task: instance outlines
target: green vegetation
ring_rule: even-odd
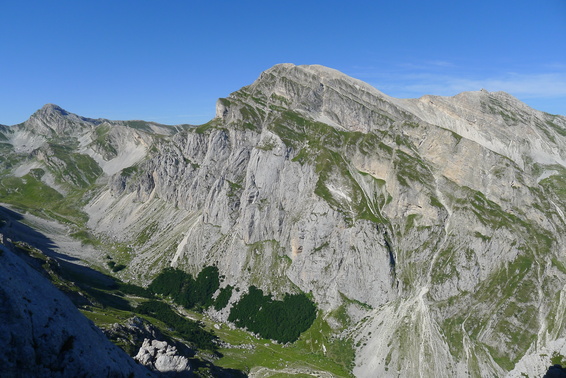
[[[559,172],[559,174],[553,175],[541,181],[539,184],[545,188],[545,190],[549,191],[555,194],[562,203],[562,204],[566,204],[566,170],[562,166],[557,169]]]
[[[509,110],[509,108],[498,99],[490,95],[489,102],[482,104],[485,111],[489,110],[493,114],[497,114],[508,124],[517,124],[521,119],[517,118],[518,114]]]
[[[465,357],[464,353],[464,336],[462,332],[462,324],[465,324],[465,318],[461,316],[454,316],[444,320],[442,327],[444,334],[447,339],[451,354],[457,359]]]
[[[246,104],[244,104],[239,110],[243,117],[243,119],[248,121],[239,122],[233,126],[239,129],[246,129],[254,131],[258,131],[257,125],[261,124],[265,116],[265,112],[258,107],[251,106]]]
[[[239,183],[233,182],[229,180],[226,180],[229,186],[229,195],[234,195],[242,190],[243,186]]]
[[[491,239],[491,237],[484,235],[481,233],[477,231],[474,234],[476,237],[482,239],[484,241],[490,241]]]
[[[121,170],[121,176],[125,177],[127,178],[135,175],[139,170],[138,166],[136,165],[132,165],[134,166],[127,167]]]
[[[256,148],[265,151],[269,151],[273,150],[276,146],[275,142],[270,140],[271,141],[266,141],[262,142],[262,144],[257,145]]]
[[[333,377],[351,377],[349,361],[345,366],[332,360],[334,353],[339,354],[342,359],[349,359],[351,347],[346,347],[341,350],[330,345],[332,330],[324,328],[324,332],[330,331],[326,336],[319,333],[323,330],[313,324],[313,327],[303,334],[298,341],[293,344],[278,344],[266,339],[259,339],[240,329],[230,329],[226,325],[215,331],[220,338],[234,346],[218,349],[223,356],[214,363],[223,367],[236,369],[248,372],[254,367],[265,367],[276,371],[281,370],[280,374],[274,376],[289,376],[283,369],[291,368],[310,371],[325,371],[331,373]],[[244,344],[248,348],[241,348]],[[337,341],[337,345],[342,341]],[[326,354],[323,349],[326,348]]]
[[[134,295],[139,298],[153,298],[152,294],[147,290],[136,285],[124,283],[86,268],[78,268],[70,264],[62,266],[55,260],[45,255],[40,251],[25,243],[15,241],[15,246],[19,252],[27,255],[37,263],[32,266],[46,274],[55,285],[72,298],[81,298],[79,304],[82,308],[82,312],[98,324],[110,324],[122,321],[136,314],[149,316],[156,319],[151,321],[157,325],[164,323],[162,330],[171,329],[174,335],[181,337],[197,348],[213,351],[217,349],[217,338],[212,332],[205,330],[202,323],[182,317],[167,304],[156,300],[142,301],[125,298],[124,294]],[[137,304],[137,307],[132,306],[132,302]]]
[[[61,184],[68,184],[78,188],[86,188],[94,184],[97,178],[102,174],[102,170],[93,158],[89,156],[73,152],[72,147],[64,145],[49,143],[44,161]]]
[[[214,119],[193,129],[195,133],[199,134],[203,134],[209,132],[209,131],[214,129],[218,129],[221,123],[220,119]],[[218,101],[224,100],[226,99],[221,99]]]
[[[126,268],[126,265],[122,264],[117,264],[113,261],[109,261],[107,264],[113,272],[118,272]]]
[[[561,365],[562,367],[566,367],[566,357],[555,351],[550,359],[552,365]]]
[[[157,231],[159,227],[159,225],[157,221],[153,221],[155,222],[152,222],[147,226],[137,235],[136,242],[139,245],[145,245],[152,237]]]
[[[298,339],[301,333],[308,329],[312,324],[316,317],[316,308],[313,302],[304,294],[298,294],[294,295],[286,294],[282,301],[275,300],[269,295],[264,296],[262,290],[255,287],[251,286],[248,293],[242,296],[242,298],[233,306],[229,316],[229,321],[234,322],[237,326],[246,328],[250,331],[258,334],[262,337],[276,340],[283,343],[292,342]]]
[[[0,179],[0,196],[4,202],[10,203],[20,209],[24,209],[42,217],[54,219],[62,223],[73,224],[81,228],[86,220],[86,216],[81,210],[82,204],[88,200],[97,181],[103,171],[90,156],[82,154],[76,152],[77,142],[73,140],[60,140],[60,144],[56,143],[47,143],[38,150],[37,159],[41,161],[44,167],[32,169],[22,177],[17,177],[5,175]],[[3,166],[8,167],[12,164],[10,158],[20,160],[24,157],[11,154],[0,158]],[[55,179],[57,190],[41,181],[48,174]],[[86,235],[76,234],[77,238],[87,240]]]
[[[218,311],[226,307],[229,302],[230,299],[232,294],[233,288],[232,286],[228,285],[220,290],[219,294],[216,299],[214,303],[214,309]]]
[[[108,123],[104,123],[96,128],[94,131],[96,136],[92,144],[97,147],[101,151],[102,151],[106,158],[111,158],[116,157],[118,153],[116,149],[110,142],[108,136],[111,127]]]
[[[168,296],[174,299],[182,292],[184,286],[184,282],[193,279],[189,274],[177,269],[167,268],[162,271],[151,283],[148,288],[152,292],[161,294],[165,296]]]
[[[538,322],[540,290],[546,291],[554,284],[551,279],[547,284],[541,277],[539,267],[536,261],[551,261],[557,272],[566,272],[566,268],[560,259],[548,254],[553,248],[555,241],[552,234],[527,218],[517,216],[518,211],[505,210],[502,206],[488,199],[484,194],[465,187],[459,187],[449,191],[454,194],[448,199],[454,210],[465,211],[482,223],[489,232],[470,231],[474,237],[484,242],[486,247],[492,242],[500,240],[501,236],[509,233],[521,236],[510,244],[519,254],[511,261],[499,260],[489,276],[482,280],[473,293],[450,298],[446,304],[438,303],[439,307],[462,309],[451,315],[441,326],[452,354],[463,359],[466,340],[476,349],[472,352],[479,358],[485,350],[502,368],[511,369],[524,354],[536,339],[540,326]],[[452,245],[448,243],[438,252],[435,266],[431,270],[432,284],[443,284],[450,280],[456,281],[463,270],[473,269],[476,264],[475,252],[465,246]],[[468,311],[470,303],[485,303],[472,313]],[[491,333],[491,337],[481,339],[488,328]],[[547,322],[552,323],[552,315]],[[548,329],[554,329],[549,324]],[[543,191],[537,195],[542,196]]]
[[[218,268],[214,266],[206,266],[198,275],[195,280],[190,274],[177,269],[169,268],[162,271],[152,282],[149,286],[150,291],[154,293],[170,297],[175,302],[187,308],[203,309],[211,306],[215,301],[211,298],[220,285]]]
[[[141,121],[137,120],[139,121],[123,121],[124,125],[125,125],[134,129],[145,132],[151,134],[153,134],[152,126],[157,126],[171,130],[177,130],[174,126],[164,125],[157,123],[153,122]]]
[[[151,301],[143,302],[136,308],[136,312],[148,315],[160,320],[172,328],[182,337],[193,344],[200,349],[213,350],[217,349],[216,342],[218,338],[212,333],[203,329],[203,325],[199,323],[181,316],[176,313],[170,306],[162,302],[153,300]]]
[[[531,255],[525,254],[517,257],[517,259],[496,270],[492,275],[482,282],[474,294],[464,293],[459,296],[450,298],[445,304],[451,308],[463,308],[460,312],[454,314],[443,323],[442,327],[452,353],[457,357],[464,357],[464,338],[468,338],[477,345],[488,350],[490,354],[497,363],[504,368],[510,370],[536,339],[538,328],[537,317],[538,309],[537,305],[538,287],[536,273],[533,267],[534,261]],[[470,302],[491,304],[483,311],[478,311],[471,313],[465,310]],[[489,341],[477,341],[488,325],[495,330]],[[463,333],[462,324],[465,324],[465,334]],[[506,345],[502,349],[499,345]]]
[[[563,136],[566,136],[566,129],[565,129],[562,127],[551,121],[546,121],[546,124],[551,128],[554,130],[559,134]]]
[[[29,173],[22,177],[7,176],[0,179],[0,197],[2,201],[14,205],[18,208],[25,209],[48,218],[54,218],[63,223],[81,223],[86,221],[86,215],[76,207],[69,204],[71,202],[61,194],[52,188],[48,186]]]
[[[134,129],[150,133],[152,132],[151,127],[151,123],[144,121],[138,120],[134,120],[132,121],[125,121],[124,123],[125,125]]]
[[[96,246],[100,244],[99,240],[86,230],[80,230],[78,231],[70,234],[70,236],[76,239],[80,240],[82,245],[92,245]]]
[[[289,105],[290,104],[290,100],[285,97],[272,93],[270,97],[271,100],[277,102],[281,103],[285,105]]]
[[[566,274],[566,266],[555,257],[552,257],[551,260],[553,266],[554,266],[560,271],[565,274]]]
[[[395,166],[397,170],[397,178],[400,183],[405,186],[410,186],[411,182],[418,182],[426,187],[430,187],[434,181],[434,178],[430,169],[421,159],[408,154],[400,150],[396,150],[395,161]],[[399,143],[404,144],[402,143],[408,144],[408,140],[402,139]],[[411,150],[414,147],[410,146]]]
[[[127,295],[133,295],[139,297],[151,299],[155,296],[147,289],[133,284],[120,282],[117,282],[117,286],[119,291],[124,294]]]
[[[40,207],[40,205],[53,203],[62,201],[63,197],[60,193],[39,181],[33,175],[29,174],[22,177],[16,177],[10,176],[2,178],[0,182],[0,195],[4,201],[6,201],[16,205],[20,205],[24,207]]]
[[[362,219],[377,223],[385,223],[384,217],[377,211],[387,200],[386,193],[380,189],[376,195],[367,192],[363,189],[368,183],[366,179],[347,162],[343,159],[344,151],[355,154],[383,156],[391,160],[392,149],[384,144],[378,134],[372,133],[353,132],[340,130],[324,123],[309,120],[294,112],[281,110],[276,120],[268,125],[269,129],[280,137],[285,144],[297,151],[292,160],[301,164],[313,164],[319,177],[315,190],[315,194],[327,201],[331,207],[342,214],[347,224],[351,224],[358,219]],[[377,183],[369,183],[369,187],[375,187]]]
[[[452,137],[456,140],[456,144],[460,143],[460,142],[462,138],[462,136],[452,131],[451,132]]]

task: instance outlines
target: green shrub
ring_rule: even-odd
[[[118,264],[114,266],[113,265],[112,270],[114,272],[118,272],[126,268],[126,265],[122,264]]]

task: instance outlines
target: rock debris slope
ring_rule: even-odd
[[[86,200],[73,203],[80,210],[70,215],[82,220],[91,233],[125,246],[128,263],[121,277],[144,283],[166,266],[179,267],[195,274],[204,266],[216,263],[227,284],[244,288],[252,284],[278,296],[299,290],[312,293],[325,320],[339,337],[349,337],[356,349],[354,374],[361,377],[418,375],[431,377],[502,376],[527,360],[561,344],[565,337],[563,296],[566,282],[565,234],[566,220],[566,118],[535,111],[506,93],[468,92],[452,97],[427,96],[409,100],[393,99],[365,83],[326,67],[280,64],[266,71],[252,84],[217,102],[217,117],[202,126],[167,126],[139,121],[92,120],[74,115],[49,104],[21,125],[0,129],[1,168],[14,178],[47,186],[60,193],[83,192]]]

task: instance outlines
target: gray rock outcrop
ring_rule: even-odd
[[[145,339],[137,355],[133,358],[140,363],[152,369],[152,370],[164,373],[187,373],[191,371],[189,361],[186,357],[179,354],[176,347],[171,345],[164,341]],[[175,376],[183,376],[183,374],[179,374]]]

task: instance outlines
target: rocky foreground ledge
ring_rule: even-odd
[[[0,363],[3,377],[75,377],[82,376],[105,377],[151,377],[156,375],[143,366],[138,364],[122,350],[110,342],[100,330],[77,310],[73,303],[44,277],[25,263],[22,259],[3,245],[0,245],[0,338],[3,342],[3,346],[0,350]]]

